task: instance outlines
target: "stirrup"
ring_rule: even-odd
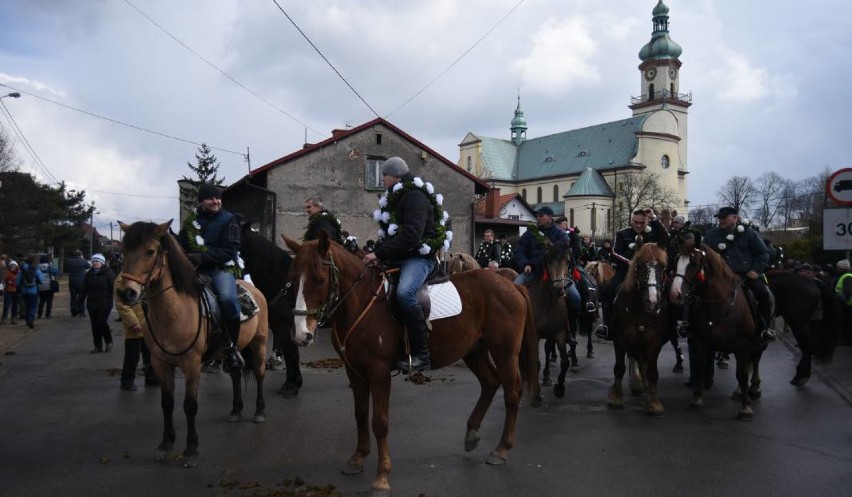
[[[596,311],[597,309],[597,307],[594,302],[586,302],[586,311],[590,313],[592,313]]]
[[[776,331],[770,328],[765,328],[761,333],[761,339],[767,342],[774,341],[776,340],[777,336]]]
[[[609,339],[609,335],[608,328],[606,325],[602,324],[597,327],[595,331],[596,338],[597,337],[603,339]]]
[[[688,338],[689,331],[688,327],[690,322],[683,320],[678,320],[676,326],[676,331],[679,338],[683,339]]]

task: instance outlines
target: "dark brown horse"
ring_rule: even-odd
[[[610,325],[615,351],[614,382],[609,392],[608,407],[612,409],[620,409],[624,406],[622,380],[626,369],[625,354],[636,363],[642,386],[646,394],[646,410],[649,415],[662,416],[665,410],[658,397],[657,386],[659,375],[657,365],[658,357],[668,331],[668,312],[664,284],[667,258],[664,239],[660,244],[644,244],[636,252],[630,263],[627,275],[613,303]]]
[[[800,348],[801,356],[796,368],[796,373],[790,383],[796,386],[803,386],[811,377],[813,358],[822,364],[830,361],[836,344],[838,316],[839,312],[838,303],[831,288],[820,281],[805,277],[799,274],[781,270],[774,270],[766,273],[767,280],[776,301],[776,314],[783,317],[785,324],[789,325]]]
[[[733,353],[737,362],[736,375],[740,395],[734,394],[742,401],[738,419],[749,420],[754,416],[750,401],[761,396],[759,364],[764,346],[752,314],[741,280],[715,251],[705,244],[695,247],[693,238],[682,243],[675,275],[670,290],[670,299],[674,302],[683,302],[689,306],[690,331],[693,337],[690,347],[695,347],[695,373],[700,377],[692,379],[695,383],[694,396],[690,403],[690,409],[699,409],[703,404],[707,351],[712,350]]]
[[[139,222],[129,225],[118,223],[125,234],[123,241],[124,262],[121,282],[116,285],[116,293],[126,304],[133,305],[143,300],[147,303],[145,341],[151,353],[151,363],[161,386],[161,403],[164,421],[163,439],[158,448],[157,461],[163,461],[172,449],[176,437],[173,419],[175,379],[175,369],[179,368],[184,375],[185,395],[183,406],[187,420],[187,444],[183,456],[183,465],[188,468],[197,465],[198,443],[195,421],[198,408],[197,397],[202,360],[222,356],[222,345],[212,340],[210,320],[203,315],[200,291],[194,269],[175,239],[169,233],[170,221],[158,225],[153,223]],[[268,317],[265,298],[254,286],[238,280],[239,284],[249,290],[259,306],[258,313],[241,325],[238,347],[243,350],[247,368],[252,367],[256,381],[257,397],[254,423],[265,422],[265,403],[262,389],[265,370],[266,345],[268,338]],[[232,371],[231,375],[233,390],[233,403],[229,421],[239,421],[243,407],[240,371]]]
[[[296,253],[289,277],[298,287],[295,315],[295,342],[307,346],[315,340],[318,321],[329,318],[332,324],[332,341],[345,366],[355,400],[355,415],[358,437],[356,449],[343,470],[347,475],[360,473],[370,449],[368,416],[372,397],[372,426],[378,449],[377,475],[372,487],[374,495],[388,495],[390,491],[389,476],[391,469],[388,440],[391,371],[402,340],[402,325],[393,319],[388,310],[383,273],[376,268],[365,267],[360,259],[333,243],[321,231],[319,240],[302,243],[285,238],[286,245]],[[478,445],[481,422],[498,388],[502,385],[505,408],[503,431],[500,442],[485,461],[490,464],[504,464],[514,443],[515,426],[522,390],[521,377],[525,382],[533,399],[538,397],[537,373],[538,351],[528,298],[525,291],[493,272],[479,270],[453,274],[450,279],[459,292],[463,306],[461,314],[433,321],[429,341],[432,368],[441,368],[462,359],[479,380],[482,392],[467,422],[464,450],[471,451]]]

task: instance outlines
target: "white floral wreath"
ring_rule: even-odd
[[[743,217],[738,223],[735,229],[730,233],[726,235],[725,239],[730,242],[734,242],[737,236],[745,232],[746,227],[751,227],[752,225],[751,221]],[[728,246],[725,242],[720,242],[717,246],[720,251],[725,251]]]
[[[377,233],[379,239],[389,238],[396,235],[399,228],[396,210],[400,198],[409,191],[416,189],[421,191],[426,195],[433,207],[436,236],[432,238],[424,238],[420,241],[421,245],[418,251],[421,255],[428,255],[434,250],[442,249],[449,250],[453,235],[452,231],[446,229],[446,224],[449,219],[449,215],[442,207],[443,197],[440,193],[436,194],[432,184],[424,181],[419,177],[414,177],[413,179],[397,183],[392,187],[390,193],[386,190],[379,199],[379,209],[374,210],[373,217],[379,224],[379,229]]]
[[[203,237],[200,233],[201,226],[197,219],[197,213],[191,212],[184,221],[184,229],[189,246],[191,252],[207,252],[208,248]],[[245,269],[244,262],[239,252],[237,254],[237,261],[235,264],[234,260],[228,260],[225,264],[228,271],[233,273],[238,277],[240,276],[236,271],[237,266],[241,272]]]

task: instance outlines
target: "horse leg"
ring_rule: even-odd
[[[196,430],[196,417],[198,409],[197,395],[200,376],[200,357],[192,363],[192,365],[184,370],[185,382],[185,394],[183,406],[184,411],[187,421],[187,439],[186,446],[183,456],[183,468],[191,468],[197,466],[198,446],[198,434]]]
[[[580,321],[580,311],[578,310],[569,309],[568,313],[569,317],[568,342],[570,346],[571,370],[573,372],[579,372],[580,370],[579,364],[576,352],[577,345],[577,341],[576,339]]]
[[[164,424],[163,438],[158,448],[155,458],[156,462],[163,462],[169,455],[169,453],[173,448],[176,437],[175,427],[173,422],[174,400],[174,387],[175,373],[173,368],[155,361],[152,365],[155,369],[157,377],[160,381],[161,391],[161,406],[163,414]]]
[[[560,372],[557,379],[557,383],[554,387],[554,395],[559,398],[564,397],[565,391],[565,377],[571,363],[571,358],[570,358],[564,335],[561,334],[556,340],[556,346],[559,352],[560,358]]]
[[[542,380],[541,384],[544,386],[551,386],[552,382],[550,368],[550,358],[551,352],[547,350],[553,351],[555,345],[552,339],[546,339],[544,345],[545,355],[545,359],[542,364]]]
[[[751,385],[749,386],[748,395],[751,400],[756,400],[761,398],[761,381],[759,371],[759,365],[762,354],[762,350],[750,354],[751,368],[752,372],[751,377]]]
[[[478,433],[484,416],[491,404],[500,384],[497,375],[496,369],[488,358],[487,352],[482,344],[478,344],[475,348],[464,357],[464,362],[477,378],[480,384],[480,395],[474,408],[467,421],[467,429],[464,442],[464,448],[466,452],[471,452],[477,447],[480,440]],[[550,361],[545,360],[545,364]]]
[[[377,444],[377,474],[372,486],[371,497],[390,496],[389,475],[392,469],[392,464],[389,452],[388,438],[389,424],[389,402],[391,382],[391,378],[388,370],[384,370],[371,375],[368,379],[372,396],[373,413],[372,418],[372,428]]]
[[[284,384],[279,388],[278,393],[283,394],[283,398],[293,398],[298,395],[298,392],[302,385],[302,377],[299,364],[300,356],[299,348],[288,335],[286,339],[282,342],[281,348],[285,365],[286,373],[286,378]]]
[[[647,392],[647,413],[652,416],[663,417],[665,410],[658,397],[658,381],[659,377],[658,366],[658,359],[660,348],[655,351],[651,349],[648,353],[649,360],[646,366]]]
[[[707,381],[707,368],[714,365],[712,357],[708,357],[708,351],[698,338],[694,337],[689,340],[690,367],[692,370],[691,378],[693,390],[693,397],[690,401],[689,405],[689,409],[694,411],[699,410],[703,407],[703,396],[704,386]]]
[[[813,353],[813,345],[810,339],[810,329],[802,329],[799,323],[790,323],[793,328],[793,334],[796,339],[800,349],[801,355],[796,368],[796,373],[790,384],[799,387],[804,386],[807,382],[810,376],[811,364]]]
[[[496,366],[496,375],[503,388],[503,392],[505,411],[503,430],[499,444],[495,449],[486,459],[486,463],[490,465],[502,465],[507,461],[508,455],[514,444],[516,422],[522,390],[519,372],[519,357],[506,350],[491,350],[491,355]]]
[[[546,362],[555,362],[556,354],[555,342],[553,338],[546,338],[545,341],[544,347]]]
[[[608,409],[624,409],[624,404],[622,382],[626,368],[625,363],[625,349],[621,342],[621,337],[615,341],[615,364],[613,369],[614,377],[614,382],[609,391],[608,404]]]
[[[735,355],[737,364],[736,373],[738,388],[741,393],[740,397],[741,407],[737,417],[740,420],[752,420],[754,415],[751,406],[751,400],[748,394],[749,384],[749,375],[751,367],[751,362],[747,353],[737,352]]]
[[[265,337],[258,337],[257,341],[252,345],[251,350],[254,356],[255,361],[253,370],[255,377],[257,393],[256,402],[256,411],[253,420],[256,423],[263,423],[266,421],[265,414],[265,400],[263,386],[265,378],[266,364],[264,360],[266,355],[266,348]]]
[[[639,396],[647,391],[647,383],[644,377],[644,372],[645,364],[638,361],[628,355],[629,377],[629,385],[632,396]]]
[[[344,475],[350,475],[359,474],[363,471],[364,461],[370,452],[370,437],[368,424],[370,391],[369,382],[351,372],[347,366],[347,372],[353,394],[354,404],[354,411],[356,422],[358,439],[355,451],[341,471]]]
[[[241,418],[241,413],[243,406],[241,376],[241,372],[237,370],[230,373],[232,384],[233,397],[232,402],[232,409],[229,415],[228,422],[238,422]]]
[[[587,313],[586,318],[584,318],[583,326],[585,327],[587,340],[587,353],[586,357],[592,359],[590,358],[594,358],[593,337],[592,329],[594,322],[592,315]],[[597,313],[597,311],[594,312]]]

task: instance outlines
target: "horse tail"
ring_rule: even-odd
[[[534,319],[532,311],[532,305],[527,288],[522,285],[514,285],[523,297],[527,311],[519,360],[521,377],[526,389],[529,392],[530,398],[534,403],[540,396],[540,386],[538,381],[539,367],[539,339],[535,328]]]
[[[815,279],[814,281],[819,289],[822,302],[822,320],[816,323],[810,322],[816,329],[812,331],[814,338],[814,356],[817,362],[823,364],[830,364],[837,344],[837,339],[839,335],[839,325],[842,318],[842,313],[841,304],[836,298],[835,294],[829,286]]]
[[[250,380],[254,379],[255,375],[254,368],[255,366],[254,361],[255,363],[254,355],[249,345],[241,351],[241,352],[245,365],[240,373],[242,373],[243,387],[246,388]]]

